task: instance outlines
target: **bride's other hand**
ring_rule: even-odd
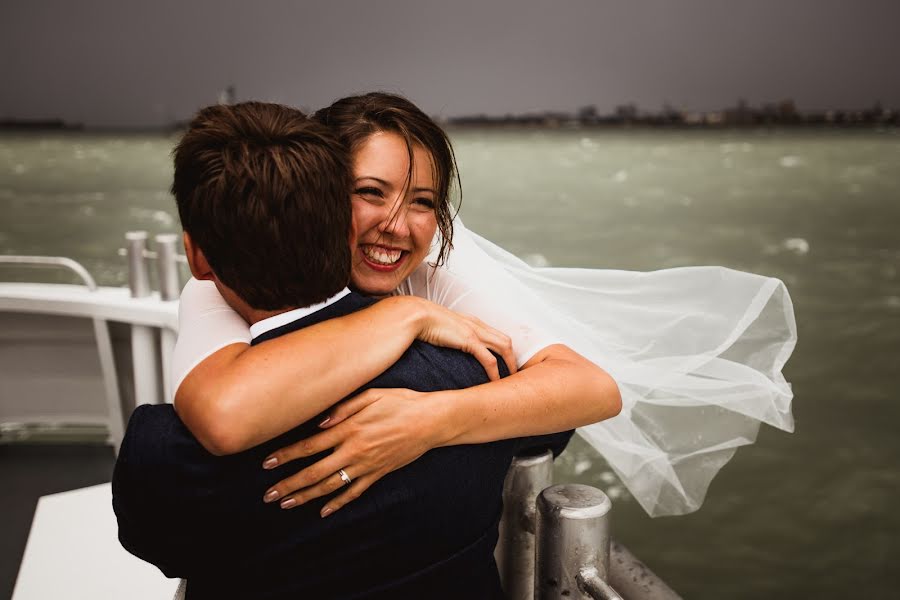
[[[319,514],[325,517],[354,500],[385,475],[408,464],[444,441],[437,424],[441,422],[435,404],[423,400],[423,393],[405,389],[369,389],[342,404],[333,411],[323,426],[329,426],[324,431],[286,447],[270,455],[263,464],[264,468],[271,468],[333,448],[335,452],[282,481],[266,491],[264,502],[279,502],[282,508],[292,508],[345,487],[344,491],[326,504]],[[348,486],[340,476],[341,468],[352,481]]]
[[[457,349],[472,355],[482,365],[491,381],[500,380],[500,375],[497,360],[492,351],[501,357],[508,367],[510,374],[516,373],[516,359],[510,337],[473,316],[458,313],[432,302],[423,302],[424,316],[418,339],[433,345]]]

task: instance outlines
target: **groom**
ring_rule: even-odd
[[[325,519],[318,516],[325,498],[286,511],[262,502],[263,492],[288,474],[319,460],[322,454],[273,470],[263,470],[262,461],[273,451],[317,432],[317,418],[244,453],[222,457],[209,455],[178,418],[170,404],[136,408],[129,423],[114,473],[113,490],[121,544],[134,554],[158,566],[168,576],[188,579],[187,598],[369,598],[490,599],[503,598],[493,555],[501,509],[502,484],[512,456],[529,449],[550,448],[560,452],[572,433],[436,449],[373,484],[362,497]],[[354,239],[350,201],[350,171],[346,154],[327,129],[288,107],[261,103],[207,107],[196,116],[175,152],[175,191],[192,272],[213,280],[229,304],[253,326],[254,344],[361,309],[375,301],[347,290]],[[485,372],[470,355],[417,342],[393,366],[364,387],[392,387],[431,391],[471,386],[487,382]]]

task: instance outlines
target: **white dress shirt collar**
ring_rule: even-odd
[[[345,288],[333,296],[322,302],[311,306],[295,309],[266,318],[255,323],[250,326],[250,334],[253,339],[264,333],[283,326],[312,314],[327,307],[341,299],[351,292],[346,286]]]

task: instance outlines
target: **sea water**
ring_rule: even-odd
[[[764,426],[755,445],[741,448],[712,484],[704,506],[693,515],[650,520],[588,446],[576,439],[559,464],[557,480],[585,482],[605,489],[614,500],[613,533],[686,598],[893,598],[900,580],[894,565],[900,558],[900,518],[894,504],[900,499],[900,220],[900,134],[895,130],[463,130],[452,131],[463,182],[462,214],[467,226],[536,265],[647,270],[686,265],[721,265],[782,278],[793,296],[800,340],[785,372],[795,391],[796,432],[790,435]],[[125,284],[125,262],[117,253],[126,230],[141,229],[154,233],[180,231],[170,191],[173,135],[70,133],[0,134],[0,253],[70,256],[84,263],[101,284]],[[67,275],[5,268],[3,277],[66,280]]]

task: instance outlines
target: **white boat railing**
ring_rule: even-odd
[[[177,299],[181,287],[177,264],[183,259],[175,250],[176,236],[169,234],[156,237],[157,253],[146,252],[147,233],[131,232],[126,235],[127,247],[124,252],[129,256],[129,289],[98,286],[93,278],[81,264],[67,257],[0,255],[0,265],[65,268],[76,274],[84,285],[49,283],[0,283],[0,311],[15,321],[18,315],[41,316],[51,320],[45,325],[30,320],[27,327],[42,328],[35,332],[58,362],[67,360],[64,346],[71,345],[75,355],[80,351],[65,328],[60,328],[59,318],[89,319],[93,325],[93,337],[105,406],[104,415],[98,416],[95,410],[83,410],[90,402],[67,393],[66,382],[53,382],[59,371],[68,371],[59,364],[29,365],[29,373],[5,373],[0,393],[3,405],[0,420],[1,432],[17,431],[26,433],[34,429],[66,435],[71,427],[98,425],[106,428],[109,442],[117,451],[123,435],[125,417],[136,404],[172,401],[171,357],[177,333]],[[129,329],[131,364],[129,369],[118,360],[110,330],[110,324],[124,323]],[[162,293],[151,292],[146,261],[156,257]],[[75,389],[90,389],[88,373],[74,373]],[[29,396],[29,386],[53,397],[43,400]],[[51,348],[54,333],[60,338],[56,348]],[[85,357],[71,356],[70,362],[85,361]],[[16,354],[17,348],[6,348],[7,353]],[[132,387],[122,382],[132,379]],[[16,368],[8,363],[3,368]],[[37,349],[38,361],[43,357]],[[42,411],[41,406],[53,408]]]
[[[0,263],[27,266],[42,266],[67,268],[78,275],[82,279],[89,290],[96,291],[98,286],[93,278],[83,265],[72,259],[66,257],[44,256],[18,255],[0,255]]]

